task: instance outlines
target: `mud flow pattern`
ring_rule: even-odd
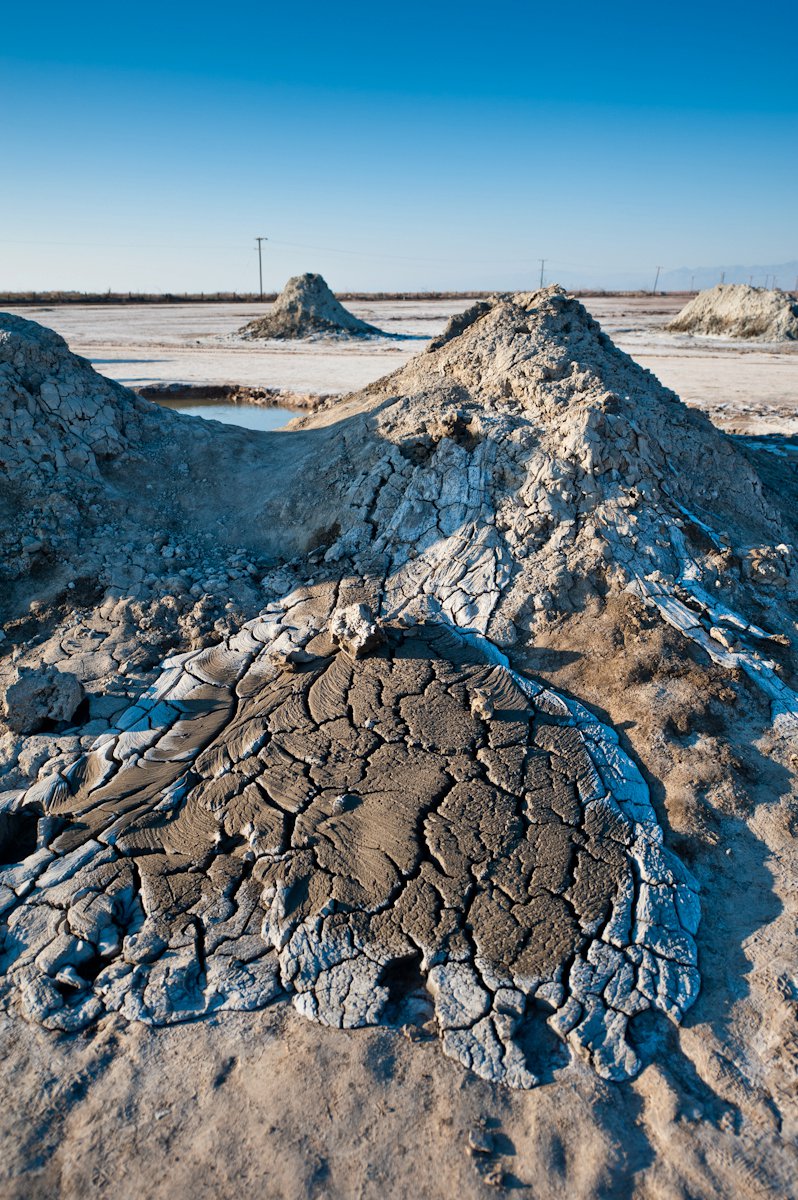
[[[58,1028],[80,1027],[111,1007],[156,1024],[170,1022],[222,1008],[253,1008],[287,995],[305,1016],[336,1026],[420,1023],[435,1027],[446,1052],[484,1076],[524,1087],[536,1082],[517,1035],[532,1008],[546,1010],[556,1031],[583,1049],[602,1073],[621,1078],[639,1065],[624,1036],[628,1017],[653,1005],[677,1017],[698,988],[691,931],[698,909],[646,808],[616,800],[606,778],[629,761],[580,705],[582,726],[562,698],[516,675],[447,627],[386,628],[382,643],[360,658],[350,657],[321,634],[301,662],[263,672],[258,659],[237,679],[206,655],[202,682],[161,703],[172,710],[144,723],[139,753],[118,760],[135,729],[90,754],[72,778],[48,800],[47,812],[69,820],[50,848],[61,855],[37,881],[39,916],[34,928],[11,915],[0,966],[20,983],[30,1015]]]

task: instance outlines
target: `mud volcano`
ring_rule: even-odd
[[[249,323],[238,332],[247,339],[273,339],[286,340],[297,339],[363,337],[382,337],[389,336],[378,329],[358,319],[340,304],[320,274],[307,273],[290,279],[274,304],[270,313]]]
[[[614,347],[579,303],[554,288],[473,308],[426,354],[291,433],[241,437],[154,415],[119,389],[109,396],[61,343],[46,339],[48,371],[15,357],[38,336],[30,322],[11,328],[7,373],[15,398],[4,455],[19,451],[26,422],[52,430],[40,397],[86,409],[96,386],[126,454],[148,467],[153,522],[165,507],[167,470],[207,472],[208,451],[248,483],[207,511],[252,527],[279,561],[262,580],[262,612],[212,647],[174,654],[127,709],[85,735],[82,754],[63,752],[2,797],[5,865],[0,869],[0,976],[4,1005],[52,1029],[81,1029],[109,1010],[158,1024],[288,999],[307,1017],[331,1025],[401,1024],[439,1037],[446,1052],[488,1079],[528,1088],[536,1078],[525,1050],[543,1020],[609,1079],[633,1075],[641,1064],[627,1026],[648,1008],[678,1021],[698,994],[696,884],[664,843],[644,778],[605,721],[523,669],[524,655],[556,625],[574,656],[590,651],[580,624],[586,607],[624,613],[606,650],[611,669],[649,673],[653,723],[673,687],[680,687],[686,712],[700,709],[710,677],[749,687],[770,709],[774,752],[796,734],[798,707],[787,634],[796,596],[790,505],[758,472],[756,460]],[[76,628],[53,611],[50,628],[17,656],[20,669],[43,661],[80,678],[91,699],[116,683],[115,671],[81,676]],[[636,639],[644,622],[667,632],[679,672],[671,678],[640,656]],[[119,495],[124,479],[98,454],[89,460],[94,499]],[[115,645],[110,590],[98,612],[81,616],[96,645]],[[80,543],[62,542],[65,557],[107,537],[88,509]],[[80,512],[82,459],[76,457],[70,495]],[[80,405],[63,380],[80,380]]]
[[[669,331],[775,341],[790,341],[798,339],[798,302],[789,294],[779,289],[757,288],[742,284],[718,285],[700,293],[689,302],[666,327]]]

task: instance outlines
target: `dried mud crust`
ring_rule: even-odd
[[[378,611],[389,618],[423,594],[454,624],[478,629],[505,648],[531,638],[554,617],[579,611],[591,596],[634,591],[720,665],[749,673],[770,699],[777,727],[793,737],[798,729],[798,699],[775,651],[792,628],[795,599],[794,522],[781,487],[760,477],[752,457],[615,347],[578,302],[553,288],[495,301],[466,315],[440,348],[288,432],[256,435],[166,413],[100,378],[53,334],[19,318],[2,318],[2,380],[12,400],[0,434],[0,456],[12,485],[6,525],[0,567],[12,580],[13,613],[79,564],[109,584],[109,596],[165,590],[182,604],[205,593],[237,603],[267,564],[289,563],[301,583],[311,564],[339,577],[349,571],[384,581]],[[263,576],[262,602],[279,594]]]
[[[238,332],[247,339],[272,339],[285,340],[327,337],[385,337],[382,331],[356,317],[338,301],[320,274],[306,273],[290,279],[267,315],[252,320]]]
[[[696,295],[666,326],[668,331],[742,338],[756,338],[777,342],[798,340],[798,304],[793,296],[779,289],[758,288],[743,284],[721,284]]]
[[[625,1037],[629,1018],[653,1006],[678,1020],[698,992],[694,939],[700,912],[691,876],[663,847],[645,783],[612,734],[580,706],[508,670],[490,648],[440,625],[388,626],[381,641],[354,658],[308,621],[287,652],[279,619],[252,623],[227,646],[185,657],[72,772],[33,786],[9,821],[41,809],[38,851],[0,870],[6,924],[0,954],[5,1000],[48,1028],[81,1029],[109,1010],[160,1025],[223,1009],[252,1009],[289,995],[300,1012],[325,1024],[347,1027],[384,1023],[435,1026],[445,1052],[486,1078],[525,1088],[536,1083],[516,1036],[525,1020],[545,1010],[554,1029],[589,1057],[601,1075],[623,1079],[641,1065]]]
[[[289,996],[311,1016],[339,1024],[425,1016],[433,1005],[447,1049],[491,1078],[529,1082],[513,1028],[544,1002],[555,1011],[551,1022],[607,1075],[635,1070],[625,1039],[626,1020],[642,1000],[679,1016],[697,989],[690,929],[698,915],[690,879],[664,853],[644,782],[610,730],[573,702],[545,692],[557,709],[551,724],[582,737],[605,791],[635,826],[634,842],[623,847],[633,880],[627,933],[584,932],[585,913],[572,914],[581,941],[548,979],[519,974],[503,947],[509,936],[495,923],[495,951],[448,958],[434,940],[420,944],[393,912],[429,866],[417,827],[413,865],[402,864],[383,898],[342,914],[332,888],[358,872],[318,866],[316,846],[287,847],[253,818],[242,829],[197,800],[198,788],[234,786],[264,813],[272,812],[259,781],[261,747],[246,749],[233,734],[255,696],[265,697],[291,667],[297,679],[334,654],[331,637],[356,657],[355,676],[380,653],[367,621],[334,620],[333,609],[363,600],[390,629],[416,616],[482,647],[486,663],[501,664],[500,645],[518,665],[558,622],[568,652],[586,649],[578,624],[587,606],[634,600],[653,623],[731,679],[746,674],[770,701],[775,752],[784,757],[798,724],[790,641],[796,591],[792,528],[774,484],[762,480],[749,456],[614,347],[576,301],[550,289],[495,302],[440,347],[293,432],[270,436],[208,431],[150,411],[139,430],[132,417],[145,402],[114,395],[59,343],[46,370],[59,375],[60,405],[32,377],[53,337],[26,323],[10,329],[7,347],[19,396],[2,447],[12,463],[26,445],[27,411],[46,445],[40,465],[14,468],[37,500],[49,490],[62,448],[92,396],[131,424],[125,438],[157,479],[144,516],[150,522],[163,498],[159,479],[171,479],[166,511],[183,496],[204,503],[195,530],[232,513],[284,562],[262,577],[258,608],[273,600],[262,619],[228,626],[215,649],[179,656],[127,714],[108,713],[95,749],[79,764],[37,757],[41,777],[24,793],[4,793],[0,807],[13,818],[44,810],[34,851],[4,873],[8,1001],[21,997],[31,1020],[76,1027],[109,1007],[157,1023]],[[447,905],[459,913],[465,942],[485,906],[507,894],[475,876],[477,858],[468,867],[479,902],[461,893]],[[19,668],[52,661],[73,670],[72,640],[58,627],[40,647],[20,649]],[[182,534],[147,550],[154,590],[177,555],[197,540]],[[106,500],[113,495],[101,459],[69,476],[76,507],[89,482]],[[314,839],[365,812],[356,785],[341,785],[340,806]],[[120,662],[119,622],[129,605],[107,597],[102,630]],[[676,676],[669,672],[647,695],[648,720],[671,736],[661,692]],[[550,930],[527,906],[520,956]],[[92,705],[107,701],[108,677],[93,667],[93,679],[80,676]],[[71,911],[88,893],[101,898],[97,930]],[[400,773],[425,746],[410,746],[403,735],[390,744]],[[447,1026],[443,968],[466,1011]],[[318,907],[294,929],[289,919],[305,893]],[[462,711],[491,723],[491,698],[482,696]],[[679,691],[686,708],[701,709],[698,679]],[[223,585],[240,598],[250,571],[237,568]],[[201,489],[174,488],[169,461]],[[113,460],[113,487],[120,488],[133,464]],[[337,719],[357,726],[357,747],[372,745],[352,711]],[[228,486],[232,476],[246,482],[244,508]],[[147,429],[180,457],[160,458]],[[367,595],[339,599],[353,578]],[[643,755],[650,770],[664,771],[648,744]],[[685,792],[694,795],[696,773],[685,767]],[[311,737],[301,724],[292,727],[298,746]],[[438,930],[440,900],[426,892]],[[212,769],[203,755],[212,744],[217,757]],[[130,572],[114,588],[135,588]],[[628,658],[645,669],[637,645]],[[373,850],[356,842],[352,858]],[[300,810],[285,818],[304,828]]]

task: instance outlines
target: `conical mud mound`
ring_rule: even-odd
[[[752,460],[698,412],[690,409],[608,339],[579,303],[553,288],[497,302],[456,336],[348,402],[336,415],[352,414],[341,426],[349,483],[339,503],[341,460],[328,463],[322,479],[330,502],[324,518],[341,531],[326,552],[327,562],[352,562],[364,572],[384,575],[384,613],[399,611],[421,594],[433,597],[448,621],[480,630],[504,647],[558,616],[578,611],[589,595],[634,592],[726,666],[749,671],[773,698],[778,719],[794,721],[794,695],[781,684],[769,652],[778,644],[754,619],[764,592],[772,606],[795,595],[791,516],[765,488]]]
[[[798,340],[798,303],[791,295],[778,289],[757,288],[742,284],[716,285],[693,298],[666,327],[669,331],[740,338],[759,339],[776,342]]]
[[[274,304],[270,313],[249,323],[239,331],[242,336],[249,339],[308,339],[324,337],[362,337],[387,336],[381,331],[356,317],[340,304],[320,274],[307,273],[290,279]]]
[[[785,633],[796,610],[791,521],[743,451],[612,344],[578,302],[552,288],[474,308],[433,350],[295,431],[252,442],[252,454],[277,444],[284,473],[246,490],[252,518],[283,561],[264,581],[264,612],[212,648],[174,655],[150,687],[72,764],[51,763],[35,783],[6,798],[8,821],[40,817],[40,846],[0,871],[7,934],[0,948],[5,1003],[52,1028],[81,1028],[109,1010],[159,1024],[286,999],[311,1019],[338,1026],[404,1024],[437,1033],[447,1053],[485,1078],[527,1088],[537,1081],[524,1049],[541,1019],[609,1079],[634,1075],[641,1063],[628,1023],[649,1008],[679,1021],[699,992],[697,883],[664,842],[647,784],[607,721],[521,667],[525,654],[557,623],[576,657],[584,609],[620,605],[668,631],[668,648],[700,679],[750,680],[770,704],[775,739],[795,737],[797,704]],[[698,703],[699,685],[681,682],[689,703]],[[194,433],[175,427],[188,458]]]

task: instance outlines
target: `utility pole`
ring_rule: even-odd
[[[725,282],[725,271],[721,273],[720,283],[722,286]]]
[[[691,279],[690,290],[691,292],[695,290],[694,286],[695,274],[691,275]]]
[[[262,262],[262,242],[269,239],[265,237],[256,237],[255,239],[258,245],[259,265],[259,288],[260,302],[263,298]]]
[[[540,259],[540,287],[543,288],[544,278],[544,270],[546,259]]]
[[[656,274],[652,294],[655,294],[657,290],[658,281],[661,269],[661,266],[657,266],[656,270]]]

